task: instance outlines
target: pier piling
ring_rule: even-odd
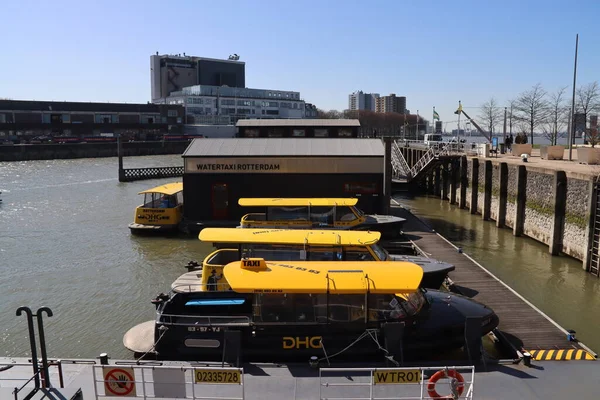
[[[550,236],[551,242],[549,246],[549,250],[552,255],[558,255],[562,250],[566,209],[567,193],[567,177],[565,171],[554,171],[554,219]]]
[[[517,171],[517,191],[515,203],[515,215],[513,233],[514,236],[519,236],[523,234],[525,213],[526,201],[527,172],[525,165],[519,165]]]
[[[491,160],[486,160],[484,164],[484,197],[482,215],[482,219],[486,221],[490,219],[491,208],[492,190],[492,176],[493,166]]]
[[[501,228],[505,226],[506,222],[507,199],[508,187],[508,164],[504,162],[500,163],[499,170],[499,194],[497,215],[497,219],[496,223],[497,227]]]
[[[473,158],[472,162],[471,181],[471,189],[470,212],[472,214],[477,214],[478,199],[478,195],[479,181],[478,183],[479,175],[479,161],[477,158]]]
[[[466,193],[468,182],[468,161],[466,156],[462,156],[460,160],[460,191],[459,208],[463,209],[466,208]]]

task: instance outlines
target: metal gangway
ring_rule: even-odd
[[[405,178],[408,182],[419,177],[421,173],[427,170],[434,164],[438,162],[441,156],[445,156],[454,155],[458,156],[467,154],[464,144],[458,143],[437,143],[428,147],[424,154],[421,157],[411,168],[402,153],[401,144],[406,144],[406,140],[397,140],[392,142],[391,159],[394,179],[400,179]]]

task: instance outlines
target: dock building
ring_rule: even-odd
[[[118,103],[76,102],[43,101],[0,100],[0,141],[14,141],[29,140],[39,136],[91,136],[102,137],[102,135],[115,136],[119,133],[125,138],[142,140],[154,138],[166,133],[182,133],[184,110],[181,105],[171,104],[140,104]]]
[[[238,205],[238,199],[246,197],[357,197],[359,201],[357,206],[366,213],[381,213],[383,209],[384,159],[384,145],[380,139],[332,138],[265,138],[195,139],[183,154],[184,164],[184,202],[195,206],[185,208],[184,217],[190,227],[206,221],[234,225],[239,223],[241,217],[252,210]]]

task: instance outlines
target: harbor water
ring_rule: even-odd
[[[142,201],[139,191],[174,179],[119,183],[117,179],[117,160],[113,158],[11,162],[0,163],[0,267],[0,356],[26,356],[30,354],[26,318],[15,313],[18,306],[29,306],[34,311],[43,306],[49,306],[55,315],[44,319],[49,356],[65,358],[92,358],[105,351],[113,358],[132,358],[122,343],[123,334],[135,324],[154,319],[154,307],[149,301],[160,292],[168,290],[172,281],[187,270],[183,267],[190,260],[201,261],[212,248],[193,237],[132,237],[127,226],[132,221],[135,207]],[[564,257],[550,257],[545,246],[526,238],[514,238],[510,230],[499,230],[492,224],[434,198],[397,199],[425,218],[438,230],[567,329],[575,329],[579,338],[595,350],[600,349],[600,339],[595,336],[595,317],[600,311],[599,280],[582,272],[580,262]],[[182,165],[181,156],[176,155],[127,158],[125,167],[171,166]]]

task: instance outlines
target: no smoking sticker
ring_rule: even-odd
[[[136,392],[134,374],[133,368],[123,367],[124,368],[103,367],[103,373],[105,392],[107,396],[136,397]]]

